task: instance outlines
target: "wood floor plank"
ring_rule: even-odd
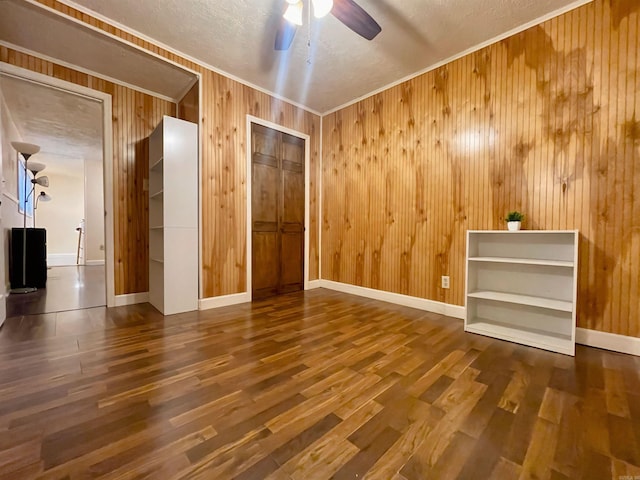
[[[523,462],[520,477],[522,479],[541,478],[545,478],[550,475],[551,465],[555,451],[555,447],[557,443],[558,430],[558,426],[539,417],[534,426],[532,437]]]
[[[579,346],[573,358],[464,332],[460,321],[414,309],[320,289],[241,305],[163,318],[148,304],[65,313],[57,330],[55,317],[9,318],[0,331],[0,479],[226,479],[319,480],[332,478],[408,480],[430,478],[617,478],[640,475],[640,362],[634,357]]]
[[[622,372],[605,368],[604,371],[606,397],[607,411],[611,414],[626,418],[630,418],[630,412]]]

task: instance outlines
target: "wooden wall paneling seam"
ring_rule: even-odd
[[[626,130],[627,121],[633,117],[634,104],[630,101],[634,96],[630,89],[635,89],[635,85],[630,84],[627,77],[633,72],[634,65],[629,62],[629,44],[630,20],[620,22],[619,31],[618,65],[621,66],[618,70],[617,85],[618,95],[617,99],[618,113],[616,122],[618,126],[616,134],[622,150],[617,156],[622,162],[622,172],[618,176],[621,180],[622,185],[617,190],[618,198],[616,212],[616,230],[621,232],[626,224],[633,228],[629,212],[632,208],[633,200],[628,187],[632,162],[633,142],[630,148]],[[617,271],[614,275],[614,284],[613,288],[615,292],[614,307],[612,318],[620,318],[620,328],[626,331],[630,330],[629,314],[630,298],[627,294],[627,289],[631,281],[629,273],[630,266],[628,262],[626,245],[632,234],[632,230],[616,237],[619,246],[620,260],[616,265]]]
[[[633,185],[632,195],[633,201],[631,212],[631,220],[634,226],[629,253],[629,259],[640,258],[640,197],[635,193],[637,188],[640,188],[640,170],[637,165],[640,160],[640,147],[636,146],[636,142],[634,139],[633,147],[632,171]],[[636,85],[640,79],[640,74],[637,72],[640,67],[640,21],[640,15],[638,15],[631,31],[630,34],[632,44],[635,43],[630,49],[633,54]],[[629,293],[627,298],[631,300],[630,313],[630,318],[640,318],[640,296],[634,294],[640,290],[640,280],[637,275],[631,274],[631,281],[629,285]],[[640,93],[636,88],[633,92],[634,100],[634,111],[632,127],[638,126],[638,112],[640,112]],[[631,327],[631,335],[636,336],[640,335],[640,325],[636,321]]]
[[[624,50],[624,45],[621,40],[626,22],[620,22],[617,29],[617,36],[614,29],[611,30],[611,38],[610,77],[609,99],[611,120],[616,129],[609,134],[615,137],[613,154],[610,158],[614,160],[613,164],[608,168],[614,168],[614,174],[606,176],[610,182],[608,192],[613,198],[613,206],[609,222],[610,226],[607,232],[608,237],[612,239],[613,252],[621,254],[623,234],[619,235],[612,235],[611,230],[620,231],[621,219],[624,209],[620,201],[624,194],[624,163],[625,159],[624,142],[619,141],[624,134],[621,131],[624,125],[624,104],[627,98],[619,98],[625,93],[619,87],[620,78],[626,76],[619,71],[626,66],[620,63],[620,59]],[[612,323],[614,318],[619,319],[621,328],[628,327],[628,319],[619,318],[620,310],[620,263],[623,258],[619,257],[615,263],[611,266],[612,270],[610,276],[610,308],[609,319]]]
[[[603,210],[600,220],[600,230],[603,237],[602,247],[603,251],[608,253],[614,251],[614,240],[609,234],[609,226],[613,219],[615,204],[615,183],[614,179],[616,151],[611,138],[611,132],[615,127],[615,107],[612,102],[612,96],[614,69],[613,71],[614,34],[613,29],[609,28],[605,30],[605,42],[607,54],[602,57],[607,60],[606,78],[603,82],[607,87],[602,89],[606,94],[604,101],[606,108],[605,114],[606,128],[603,137],[605,141],[604,148],[604,163],[601,158],[601,167],[606,167],[606,172],[600,185],[600,196],[603,200],[602,206]],[[602,267],[602,271],[598,273],[603,277],[604,281],[600,286],[606,288],[609,301],[612,287],[612,278],[609,272],[613,266],[605,257]],[[603,326],[608,332],[611,328],[611,301],[604,303]],[[611,12],[605,11],[605,16],[611,25]]]

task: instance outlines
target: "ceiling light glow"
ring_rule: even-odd
[[[333,0],[312,0],[314,12],[314,16],[317,18],[321,18],[325,16],[330,13],[333,7]]]
[[[293,24],[301,26],[302,24],[302,14],[303,6],[302,1],[298,1],[297,3],[293,4],[289,4],[283,16],[287,21]]]

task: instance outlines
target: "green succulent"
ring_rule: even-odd
[[[523,220],[524,216],[523,214],[517,211],[511,211],[506,215],[505,220],[507,222],[520,222]]]

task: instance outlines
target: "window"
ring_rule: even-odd
[[[25,213],[23,207],[25,203],[25,183],[27,183],[26,188],[26,194],[28,198],[26,205],[26,210],[27,216],[32,217],[33,215],[33,195],[30,193],[32,189],[32,185],[30,181],[33,177],[32,172],[27,171],[27,175],[25,178],[25,168],[24,161],[20,159],[18,167],[18,199],[19,213],[21,214]]]

